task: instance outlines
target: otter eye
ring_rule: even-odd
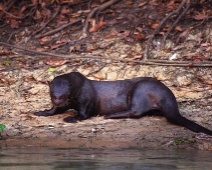
[[[74,84],[70,83],[70,87],[74,86],[72,85]]]

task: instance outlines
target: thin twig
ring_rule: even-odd
[[[13,36],[13,35],[17,33],[17,31],[14,31],[14,33],[13,31],[7,41],[9,44],[9,42]]]
[[[60,27],[50,31],[43,34],[41,34],[34,37],[36,38],[40,38],[46,36],[51,35],[64,29],[82,20],[83,19],[79,18],[78,19],[70,23],[63,25]]]
[[[44,29],[48,24],[48,23],[54,19],[57,15],[59,12],[61,8],[61,6],[59,6],[57,10],[51,18],[39,29],[32,34],[33,37],[35,35]]]
[[[89,0],[88,5],[88,9],[91,9],[91,5],[93,1],[94,0]]]
[[[8,7],[4,11],[8,11],[14,5],[17,0],[10,0],[10,1],[8,1],[8,3],[7,2],[5,6],[7,6],[8,5]],[[0,14],[0,20],[5,15],[5,13]],[[9,4],[9,5],[8,4]],[[4,9],[4,8],[3,8]]]
[[[191,3],[188,4],[188,5],[178,17],[169,29],[167,33],[165,35],[161,46],[163,47],[167,38],[172,30],[182,17],[187,11],[190,7],[191,5]]]
[[[0,45],[3,45],[15,48],[26,51],[30,52],[34,54],[38,54],[52,56],[60,58],[68,58],[73,60],[74,59],[83,59],[87,58],[97,60],[97,59],[101,60],[105,59],[104,60],[118,61],[123,62],[131,62],[148,65],[154,65],[167,66],[171,66],[188,67],[186,66],[195,67],[212,67],[212,62],[200,62],[202,63],[197,62],[189,61],[187,63],[181,62],[183,63],[175,63],[167,61],[165,62],[167,63],[162,63],[162,61],[158,62],[160,60],[157,60],[157,62],[153,61],[154,60],[148,61],[132,60],[126,59],[122,59],[109,57],[91,56],[85,56],[87,55],[77,57],[73,57],[69,55],[56,54],[45,52],[38,51],[26,49],[21,47],[16,47],[18,46],[8,44],[3,42],[0,42]]]
[[[5,12],[3,13],[7,14],[13,18],[18,19],[23,19],[27,16],[23,17],[19,17],[12,14],[2,9],[0,11]]]
[[[179,12],[183,7],[187,0],[183,0],[177,9],[168,14],[159,24],[156,29],[155,29],[153,33],[148,40],[146,45],[144,58],[145,62],[148,58],[149,56],[149,48],[150,44],[152,41],[157,32],[158,32],[166,21],[173,15],[179,13]]]

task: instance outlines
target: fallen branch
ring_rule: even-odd
[[[179,13],[179,12],[183,7],[187,0],[183,0],[177,9],[168,14],[159,24],[156,29],[155,29],[153,33],[148,40],[146,45],[144,58],[145,62],[148,58],[149,56],[149,47],[151,43],[152,42],[154,37],[156,34],[161,28],[166,21],[173,15]]]
[[[61,8],[61,6],[59,6],[57,10],[51,18],[39,29],[32,34],[33,37],[35,35],[44,29],[48,24],[48,23],[54,19],[57,15],[59,12]],[[38,36],[39,38],[39,35]]]
[[[93,9],[88,15],[85,21],[85,22],[82,32],[82,36],[83,38],[87,37],[88,31],[89,22],[88,20],[94,16],[97,12],[100,12],[104,10],[110,6],[118,2],[118,1],[122,1],[120,0],[111,0],[109,1],[108,1],[105,3]]]
[[[50,31],[43,34],[41,34],[34,37],[36,38],[41,38],[42,37],[51,35],[56,33],[74,24],[82,20],[83,19],[79,18],[78,19],[70,23],[63,25],[60,27]]]
[[[33,53],[34,54],[38,54],[43,55],[52,56],[60,58],[68,58],[73,60],[74,59],[85,59],[85,58],[97,60],[107,60],[123,62],[130,62],[142,64],[149,65],[169,66],[187,67],[212,67],[212,62],[200,62],[202,63],[190,61],[185,62],[185,61],[182,62],[178,61],[177,63],[173,61],[156,60],[146,61],[135,60],[123,59],[109,57],[91,56],[86,56],[86,55],[78,57],[73,57],[69,55],[54,54],[52,53],[38,51],[26,49],[21,47],[16,47],[18,46],[8,44],[3,42],[0,42],[0,45],[8,46],[14,48],[15,48]]]

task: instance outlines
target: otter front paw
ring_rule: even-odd
[[[39,116],[51,116],[53,114],[47,111],[38,111],[40,112],[35,112],[34,115]]]
[[[79,119],[78,118],[69,116],[69,117],[64,118],[63,120],[68,123],[77,123],[77,122]]]
[[[108,115],[102,117],[105,119],[110,119],[110,116]]]
[[[118,117],[114,116],[114,114],[109,114],[111,115],[106,115],[105,114],[104,119],[114,119]]]

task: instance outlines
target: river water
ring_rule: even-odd
[[[127,149],[116,150],[108,149],[70,149],[48,148],[36,147],[16,148],[7,147],[3,148],[0,148],[0,170],[46,170],[50,169],[57,170],[167,170],[176,170],[180,169],[185,170],[212,170],[212,151],[204,151],[194,150],[190,151],[182,150],[161,150]]]

